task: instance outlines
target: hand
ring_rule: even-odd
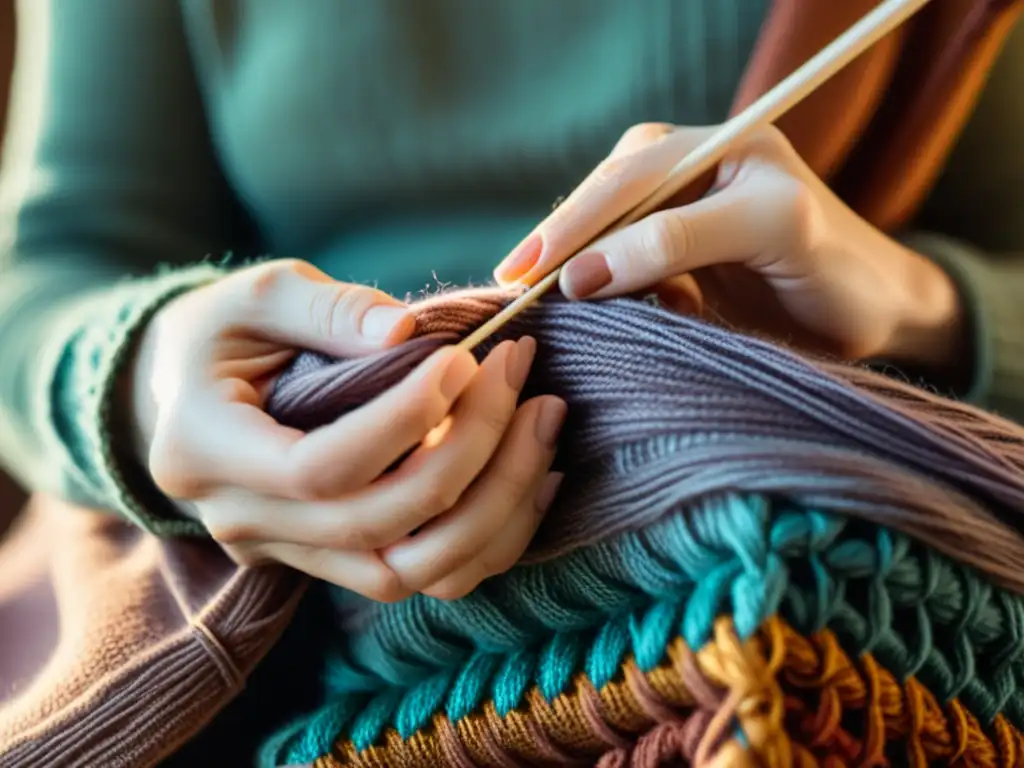
[[[307,434],[276,423],[261,409],[274,378],[301,347],[339,356],[365,355],[409,338],[416,324],[407,306],[374,289],[335,282],[302,261],[276,261],[240,271],[170,302],[153,319],[144,334],[134,370],[133,405],[139,450],[157,485],[188,515],[200,521],[238,564],[278,562],[380,601],[393,601],[419,591],[442,598],[461,597],[486,577],[510,568],[525,549],[557,489],[560,476],[548,473],[566,405],[554,397],[537,398],[516,407],[535,353],[533,339],[502,343],[479,366],[469,352],[442,348],[394,388],[333,423]],[[382,474],[411,449],[415,449],[393,472]]]
[[[857,216],[805,165],[779,131],[769,127],[738,145],[717,169],[707,195],[695,201],[692,190],[642,220],[606,236],[564,265],[559,287],[570,299],[600,298],[652,289],[675,308],[707,316],[742,330],[764,333],[799,347],[852,359],[880,358],[937,367],[955,364],[961,351],[963,324],[957,290],[943,271],[927,259],[898,244]],[[661,183],[672,166],[713,133],[713,129],[647,124],[631,128],[597,169],[494,273],[500,283],[532,283],[579,250],[609,222],[625,214]]]

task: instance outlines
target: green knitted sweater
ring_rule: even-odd
[[[494,263],[608,151],[623,129],[639,121],[711,124],[725,115],[763,17],[767,0],[443,0],[167,1],[34,0],[20,5],[18,59],[10,133],[0,189],[0,458],[25,485],[118,511],[163,534],[184,530],[182,522],[155,513],[158,497],[125,477],[140,470],[119,458],[114,385],[140,326],[168,297],[218,276],[224,254],[296,256],[310,260],[341,280],[372,281],[399,295],[436,283],[486,280]],[[921,222],[919,247],[956,275],[975,324],[971,399],[1024,419],[1024,228],[1018,213],[1024,170],[1018,137],[1024,133],[1024,32],[1017,33]]]

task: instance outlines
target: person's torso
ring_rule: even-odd
[[[300,4],[263,0],[182,0],[187,31],[207,103],[210,124],[228,177],[262,231],[266,247],[276,254],[312,259],[339,278],[378,282],[385,289],[403,293],[432,281],[486,280],[493,265],[544,215],[554,198],[571,190],[608,151],[625,128],[646,120],[705,125],[724,119],[765,14],[768,0],[516,0],[510,3],[469,0],[307,0]]]

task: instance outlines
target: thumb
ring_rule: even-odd
[[[730,188],[686,206],[657,212],[601,239],[583,253],[568,261],[560,275],[560,288],[565,295],[574,299],[596,299],[643,290],[664,280],[717,264],[744,262],[764,248],[766,228],[756,210],[760,206],[749,197]]]
[[[238,281],[234,288],[243,296],[244,322],[246,327],[275,341],[335,356],[353,356],[381,350],[408,339],[415,330],[416,322],[410,307],[384,292],[367,286],[338,282],[306,262],[295,260],[279,260],[248,269],[232,277]]]
[[[639,204],[664,182],[669,171],[690,152],[713,133],[714,128],[686,128],[672,129],[662,124],[642,124],[627,131],[612,151],[562,203],[546,218],[496,268],[494,275],[500,285],[531,285],[560,265]]]

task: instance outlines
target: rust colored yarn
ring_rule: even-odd
[[[1024,763],[1024,734],[999,715],[988,730],[955,698],[943,705],[913,677],[901,682],[868,653],[854,660],[843,651],[834,634],[827,631],[805,638],[780,619],[772,619],[751,641],[740,641],[727,619],[718,620],[713,642],[694,654],[678,637],[668,648],[666,663],[644,675],[630,659],[617,679],[598,692],[584,674],[576,677],[573,691],[549,702],[534,688],[525,707],[501,718],[490,704],[483,711],[455,724],[437,714],[430,729],[405,740],[391,729],[381,746],[359,751],[350,743],[339,745],[336,756],[324,756],[315,763],[320,768],[347,766],[425,768],[442,765],[503,767],[526,760],[543,765],[595,765],[599,768],[653,768],[673,759],[695,766],[828,766],[834,768],[904,764],[920,768],[939,764],[1007,768]],[[735,718],[741,720],[750,745],[740,744],[723,730]],[[711,750],[699,747],[710,728],[720,730],[721,738]]]
[[[544,302],[516,320],[502,335],[538,337],[538,358],[526,391],[557,393],[569,402],[571,415],[558,459],[567,481],[521,564],[459,601],[447,604],[418,596],[391,606],[340,593],[338,653],[325,671],[331,686],[323,707],[278,736],[266,754],[294,756],[326,766],[428,766],[597,765],[607,768],[662,765],[883,766],[891,764],[997,766],[1024,765],[1024,567],[1024,429],[864,369],[809,360],[784,349],[631,300],[579,305],[556,299]],[[329,422],[401,378],[430,352],[476,326],[507,299],[499,292],[475,291],[441,296],[417,306],[420,338],[373,358],[340,361],[304,354],[278,383],[268,408],[281,422],[307,430]]]

